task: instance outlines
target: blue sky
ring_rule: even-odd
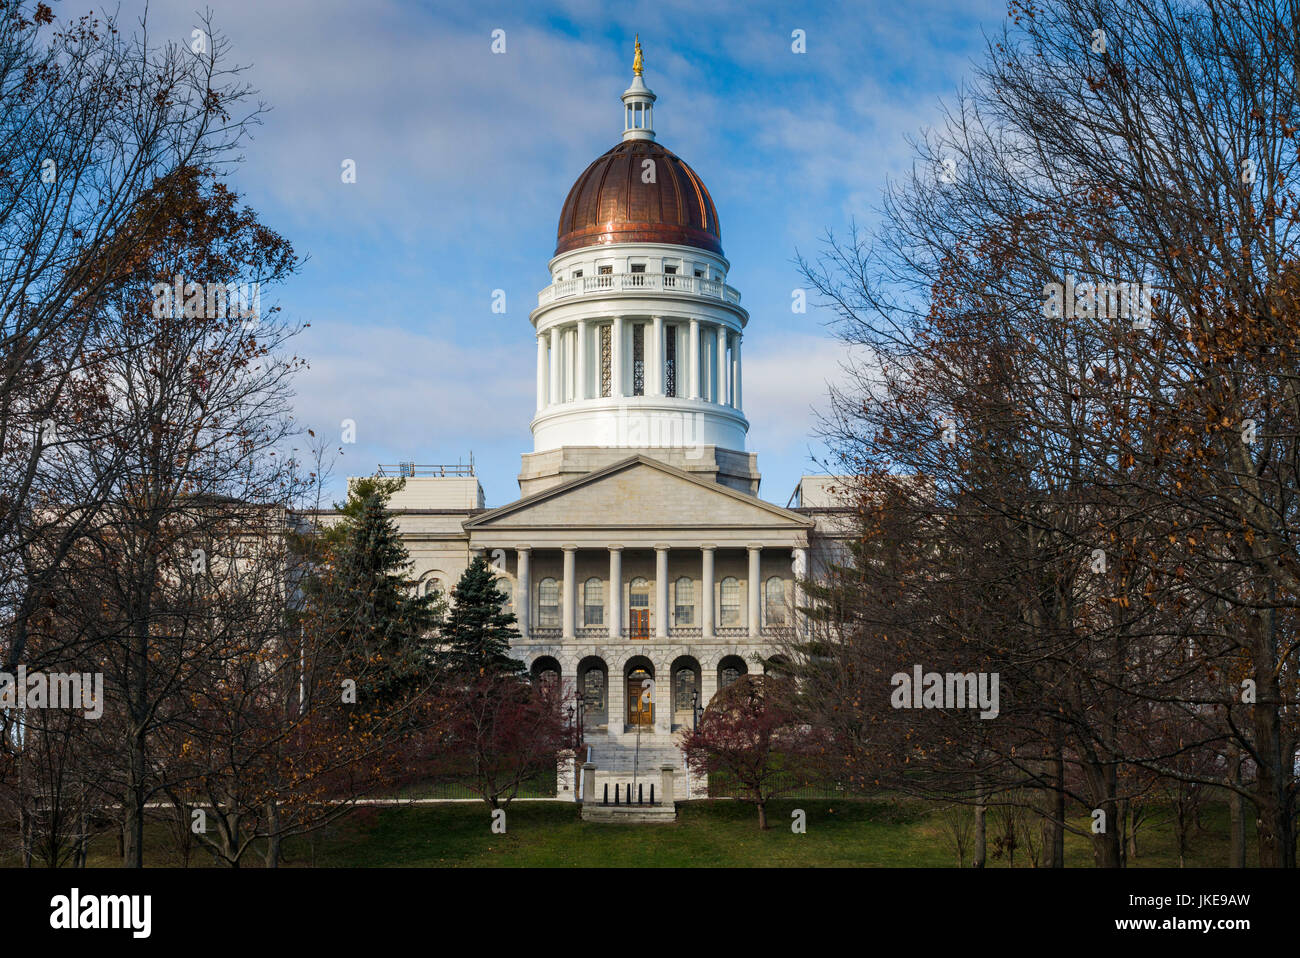
[[[235,189],[309,260],[299,274],[268,298],[310,326],[295,345],[311,366],[298,380],[297,416],[320,435],[337,435],[343,418],[357,421],[357,442],[343,447],[337,477],[371,473],[379,462],[456,462],[474,454],[489,506],[516,499],[520,453],[530,451],[536,353],[528,315],[547,280],[558,215],[568,189],[590,161],[618,142],[622,128],[620,95],[630,82],[633,34],[640,32],[658,139],[701,174],[718,207],[730,278],[750,313],[744,349],[748,450],[758,453],[763,497],[784,504],[802,473],[816,471],[815,415],[843,357],[819,310],[791,313],[795,251],[814,252],[827,228],[841,233],[853,218],[870,227],[887,181],[911,170],[908,136],[933,123],[1007,14],[1004,0],[939,3],[698,3],[483,2],[437,4],[382,0],[214,0],[209,9],[270,108],[232,179]],[[150,7],[151,32],[187,43],[196,17],[190,4],[156,0]],[[357,183],[340,182],[344,159],[356,160]],[[506,291],[506,314],[491,312],[492,290]],[[505,30],[506,53],[491,53],[492,32]],[[791,51],[793,30],[805,31],[807,53]],[[122,4],[124,26],[140,7]],[[60,2],[59,16],[81,12]]]

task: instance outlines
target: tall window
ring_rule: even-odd
[[[739,579],[730,576],[723,579],[721,583],[720,622],[721,626],[736,626],[740,624],[741,616]]]
[[[598,668],[591,668],[585,673],[583,685],[584,708],[589,714],[603,712],[605,708],[605,672]]]
[[[765,588],[766,624],[770,626],[784,626],[786,622],[786,604],[784,580],[777,576],[773,576],[766,581]]]
[[[558,583],[555,579],[550,577],[540,580],[538,588],[538,626],[544,628],[555,628],[560,626],[560,612]]]
[[[645,381],[645,324],[633,324],[633,395],[638,396],[644,395]]]
[[[664,391],[666,396],[673,397],[677,396],[676,387],[677,332],[677,327],[669,325],[666,329],[665,356],[665,382]]]
[[[599,626],[604,624],[604,583],[598,576],[587,579],[584,585],[584,614],[583,621],[585,626]]]
[[[505,597],[504,608],[513,611],[514,605],[514,587],[512,582],[508,579],[500,576],[496,581],[497,588]]]
[[[676,580],[675,587],[674,624],[680,626],[690,626],[694,624],[695,599],[694,594],[694,581],[688,577],[681,577]]]
[[[682,710],[692,708],[696,686],[696,675],[694,670],[690,668],[680,668],[674,675],[674,709]]]
[[[612,367],[611,354],[611,341],[612,327],[607,324],[599,327],[600,343],[601,397],[607,397],[611,396],[611,371]]]

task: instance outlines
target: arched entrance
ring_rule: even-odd
[[[747,674],[748,669],[744,659],[737,655],[728,655],[721,659],[718,665],[717,687],[719,692],[735,682],[740,677]]]
[[[561,675],[561,669],[558,661],[553,656],[543,655],[535,659],[530,668],[530,677],[535,684],[553,689],[559,683]]]
[[[629,726],[653,729],[656,698],[654,667],[651,661],[645,656],[634,656],[625,664],[626,706],[626,722]]]
[[[688,728],[694,727],[694,708],[698,705],[704,705],[699,700],[701,685],[701,668],[698,660],[691,656],[681,656],[674,660],[671,666],[673,725]]]
[[[608,678],[606,662],[598,656],[587,656],[579,662],[577,673],[578,681],[578,692],[582,697],[583,727],[587,729],[595,729],[608,724]]]

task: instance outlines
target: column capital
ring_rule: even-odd
[[[561,547],[564,552],[568,553],[572,553],[578,550],[579,546],[575,544],[563,544]]]
[[[671,547],[670,544],[664,543],[654,543],[654,549],[659,552],[665,552],[670,551]]]
[[[708,543],[710,544],[701,544],[699,547],[701,551],[714,552],[717,548],[716,544]]]
[[[763,545],[758,543],[748,543],[746,548],[751,551],[760,551],[763,549]]]
[[[532,549],[531,545],[524,545],[516,545],[515,548],[518,553],[526,554],[530,553]]]
[[[606,547],[609,552],[621,552],[625,547],[621,544],[610,544]]]

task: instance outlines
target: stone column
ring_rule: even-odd
[[[623,669],[626,656],[619,653],[606,660],[608,671],[608,705],[607,730],[614,741],[622,741],[627,717],[626,694],[626,682]]]
[[[703,639],[708,640],[713,638],[714,630],[714,552],[716,547],[712,545],[702,545],[701,614],[701,630]]]
[[[796,635],[802,635],[804,622],[800,609],[805,603],[801,580],[807,577],[807,549],[796,546],[792,551],[793,555],[792,569],[795,579],[793,594],[794,598],[792,613],[792,622]]]
[[[663,334],[664,330],[662,317],[657,315],[652,317],[652,323],[651,348],[648,352],[647,361],[650,367],[646,385],[646,394],[652,396],[662,396],[664,392],[663,385],[664,374],[663,353]]]
[[[656,552],[656,579],[655,583],[656,595],[655,614],[656,618],[655,629],[655,635],[657,639],[666,639],[668,635],[669,613],[668,578],[668,560],[669,546],[656,544],[655,548]]]
[[[742,335],[738,332],[735,336],[733,352],[733,407],[738,410],[742,410],[742,400],[741,347]]]
[[[700,371],[701,371],[700,352],[701,345],[699,331],[699,320],[692,317],[689,322],[689,336],[687,378],[688,387],[687,392],[688,398],[697,400],[701,398]]]
[[[576,365],[574,376],[576,385],[575,390],[575,400],[585,400],[588,396],[588,385],[587,381],[588,363],[587,358],[588,324],[587,320],[579,320],[577,324]]]
[[[531,598],[530,561],[531,549],[526,546],[518,546],[517,551],[517,580],[515,594],[515,600],[517,623],[522,639],[526,640],[530,637],[529,633],[531,621]]]
[[[718,381],[717,386],[717,392],[714,398],[715,402],[721,405],[725,405],[727,401],[727,359],[726,355],[727,329],[726,325],[718,325],[717,330],[717,360],[716,364]]]
[[[537,412],[544,410],[548,403],[547,358],[547,338],[540,334],[537,337],[538,352],[537,357]]]
[[[623,361],[623,336],[624,326],[623,317],[617,316],[612,320],[611,337],[611,398],[620,398],[624,396]]]
[[[609,578],[607,610],[607,619],[609,631],[609,639],[614,640],[621,640],[622,624],[621,551],[622,545],[610,545],[609,550]],[[612,684],[613,678],[612,672],[610,678]]]
[[[761,560],[761,546],[752,544],[748,548],[748,628],[750,639],[754,640],[758,639],[761,633],[761,617],[760,613],[762,596],[760,558]]]
[[[564,639],[573,639],[575,635],[576,613],[576,545],[563,545],[563,562],[562,635]]]
[[[669,764],[665,764],[660,767],[661,773],[661,801],[666,804],[672,804],[674,800],[674,775],[675,767]]]
[[[560,387],[560,371],[559,359],[560,355],[559,340],[559,330],[558,326],[552,326],[549,332],[550,355],[549,360],[549,402],[552,406],[561,402]]]
[[[596,793],[595,775],[596,765],[590,762],[584,762],[581,767],[582,782],[581,787],[581,801],[595,804],[600,802],[601,796]]]

